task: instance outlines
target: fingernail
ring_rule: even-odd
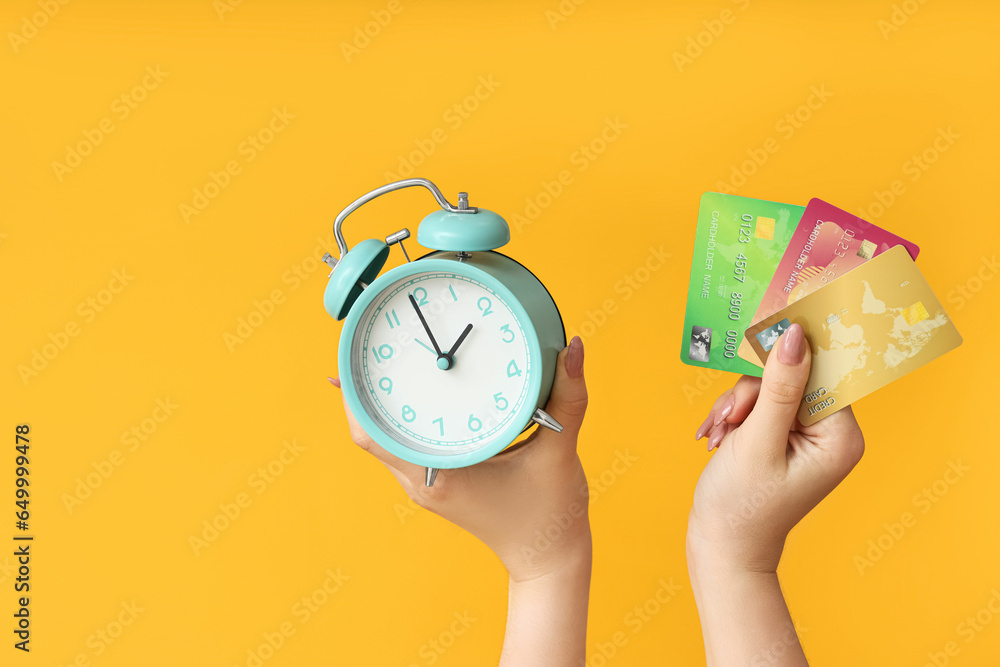
[[[805,354],[805,341],[802,326],[796,323],[791,325],[787,331],[783,334],[781,344],[778,351],[779,360],[783,365],[795,366],[802,362]]]
[[[340,378],[335,378],[327,377],[328,381],[332,384],[339,389],[341,388],[341,383],[339,379]]]
[[[727,431],[727,427],[723,426],[719,428],[716,428],[709,439],[707,446],[709,451],[715,448],[721,441],[724,437]]]
[[[735,406],[735,395],[731,395],[720,412],[716,417],[714,421],[714,425],[717,426],[724,421],[727,416],[732,412]]]
[[[697,429],[695,437],[696,440],[700,440],[705,434],[713,423],[713,415],[710,413],[708,417],[704,421],[698,429]]]
[[[584,359],[584,352],[582,340],[578,336],[574,336],[569,345],[566,361],[566,369],[569,377],[578,378],[582,376]]]

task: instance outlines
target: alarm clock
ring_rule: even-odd
[[[350,410],[367,434],[391,454],[426,468],[425,484],[432,487],[438,470],[468,466],[485,460],[508,447],[524,430],[535,424],[561,432],[562,426],[543,410],[551,392],[558,352],[566,346],[564,325],[553,297],[533,273],[517,261],[496,251],[510,240],[509,224],[495,212],[469,205],[468,193],[459,193],[457,207],[450,204],[438,188],[427,179],[413,178],[387,184],[350,203],[336,218],[333,229],[340,256],[325,255],[322,260],[332,268],[323,299],[328,314],[344,322],[339,344],[338,363],[343,391]],[[405,228],[383,239],[367,239],[348,249],[343,233],[344,219],[361,206],[384,194],[417,185],[430,191],[441,208],[424,217],[417,228],[417,243],[436,250],[411,262],[403,243],[411,234]],[[400,247],[406,262],[379,275],[394,244]]]

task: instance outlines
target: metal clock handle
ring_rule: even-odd
[[[475,207],[469,207],[465,193],[459,193],[459,206],[454,206],[450,204],[439,189],[429,180],[421,178],[411,178],[389,183],[366,194],[356,200],[346,207],[337,217],[334,224],[334,232],[341,260],[349,250],[342,232],[342,227],[346,217],[366,203],[384,194],[407,187],[420,186],[427,188],[432,194],[441,208],[452,213],[475,213],[479,210]]]

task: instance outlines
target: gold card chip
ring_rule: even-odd
[[[921,321],[928,319],[929,315],[922,302],[919,301],[908,307],[903,309],[902,314],[908,325],[914,325]]]
[[[867,260],[871,260],[877,247],[875,243],[863,239],[857,255]]]
[[[775,226],[775,219],[773,218],[758,216],[755,232],[755,237],[759,239],[772,240]]]

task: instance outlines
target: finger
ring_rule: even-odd
[[[588,402],[588,394],[583,370],[584,362],[584,348],[580,337],[574,337],[568,346],[559,353],[555,377],[551,393],[545,411],[558,421],[563,427],[563,435],[574,441],[582,425]]]
[[[732,409],[724,419],[728,424],[738,425],[743,423],[747,418],[757,402],[761,385],[761,379],[753,376],[742,376],[732,390],[734,398]]]
[[[811,367],[811,355],[801,325],[793,324],[779,339],[766,362],[757,400],[743,426],[750,446],[784,456],[789,432],[793,427]]]
[[[404,478],[413,483],[423,483],[425,472],[423,467],[403,460],[388,452],[374,441],[364,430],[354,417],[346,400],[346,396],[342,394],[343,405],[352,439],[359,447],[371,454],[385,465],[402,484]],[[341,388],[340,378],[327,378],[335,387]]]
[[[722,441],[725,437],[734,427],[727,423],[723,422],[714,428],[713,431],[708,440],[707,447],[707,451],[711,452],[714,449],[719,446]]]
[[[750,413],[757,399],[760,386],[760,378],[749,376],[741,376],[735,385],[721,394],[715,402],[709,415],[697,430],[695,438],[698,440],[704,437],[711,438],[714,429],[723,422],[735,425],[741,424]]]
[[[729,388],[718,397],[714,403],[708,415],[696,431],[695,439],[699,440],[703,437],[711,437],[711,433],[715,426],[722,422],[732,409],[731,400],[732,402],[733,388]]]

